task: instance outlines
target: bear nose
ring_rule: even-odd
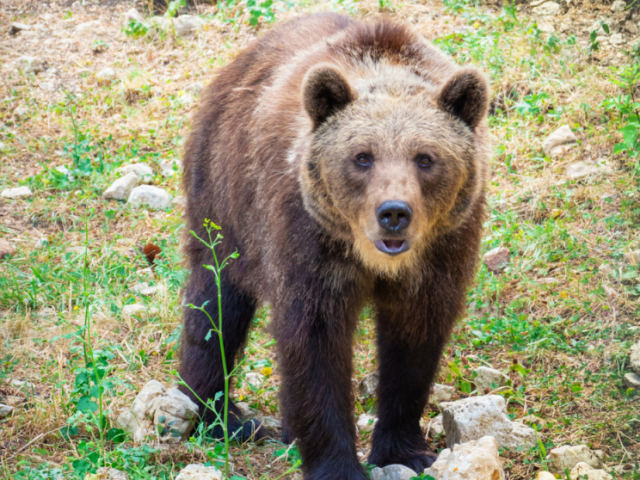
[[[379,206],[376,213],[377,213],[378,222],[381,227],[389,232],[396,233],[408,227],[411,221],[413,212],[410,206],[406,202],[400,201],[386,201]]]

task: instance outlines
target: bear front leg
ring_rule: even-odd
[[[434,329],[426,335],[401,330],[407,327],[405,321],[379,310],[377,317],[379,369],[378,406],[378,421],[374,429],[372,447],[368,462],[381,467],[391,464],[403,464],[419,474],[436,460],[436,455],[430,452],[420,423],[443,348],[448,337],[448,329]]]
[[[358,460],[355,445],[356,435],[353,412],[354,401],[351,384],[352,366],[352,341],[358,312],[351,307],[346,311],[339,307],[349,301],[311,293],[302,301],[294,301],[279,315],[276,307],[276,333],[278,340],[279,366],[282,373],[281,402],[285,424],[291,436],[296,438],[302,457],[302,466],[305,480],[365,480],[366,476]]]
[[[185,292],[185,300],[198,308],[208,302],[205,308],[211,319],[202,311],[186,307],[183,330],[181,338],[180,365],[180,376],[189,387],[180,387],[200,408],[200,413],[203,421],[210,425],[216,423],[217,418],[216,411],[222,418],[224,407],[224,397],[214,403],[215,412],[201,403],[214,398],[218,392],[224,392],[224,374],[219,337],[212,329],[212,321],[219,325],[217,290],[213,273],[198,267],[192,274]],[[227,275],[223,272],[221,280],[222,290],[222,329],[225,358],[228,372],[233,371],[236,355],[245,343],[249,325],[256,309],[255,300],[243,292],[229,281]],[[229,400],[228,433],[240,441],[262,438],[266,433],[256,421],[243,422],[241,411]],[[218,423],[210,434],[216,438],[223,438],[222,426]]]

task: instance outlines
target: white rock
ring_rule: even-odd
[[[504,247],[497,247],[484,254],[483,258],[484,262],[490,272],[497,273],[504,269],[509,264],[510,260],[510,250]]]
[[[552,21],[548,19],[538,19],[537,22],[536,21],[539,30],[546,33],[555,33],[556,30],[554,25]]]
[[[64,251],[73,255],[84,255],[87,251],[87,247],[85,246],[71,246],[73,247],[69,247]]]
[[[130,8],[125,14],[125,22],[127,26],[128,24],[130,19],[132,19],[142,23],[144,20],[143,16],[140,14],[136,8]]]
[[[429,399],[429,403],[433,405],[437,406],[441,403],[450,401],[455,391],[455,388],[447,385],[438,384],[434,384],[431,388]]]
[[[188,439],[198,416],[198,406],[186,395],[177,389],[173,388],[166,390],[165,394],[160,396],[155,399],[151,407],[151,411],[153,411],[155,425],[165,425],[168,431],[162,439],[165,443],[178,443]]]
[[[31,30],[31,26],[23,23],[15,22],[14,22],[9,29],[9,33],[10,35],[14,35],[22,31],[27,31]]]
[[[195,82],[185,88],[185,92],[187,92],[196,95],[200,95],[202,91],[203,91],[205,87],[204,87],[203,83],[199,82]]]
[[[359,397],[363,402],[371,398],[375,398],[377,394],[377,390],[379,382],[379,374],[377,371],[368,374],[361,380],[358,386]]]
[[[78,25],[75,29],[75,34],[77,35],[85,32],[88,31],[94,32],[101,27],[101,23],[100,20],[94,20],[86,22],[85,22]]]
[[[49,91],[54,91],[56,87],[55,83],[51,82],[41,82],[39,85],[39,86],[42,90]]]
[[[496,395],[486,395],[488,396],[472,397],[440,405],[443,410],[443,422],[446,434],[448,447],[457,444],[477,440],[488,435],[495,437],[501,447],[516,449],[521,446],[526,448],[535,445],[536,435],[533,429],[520,423],[511,421],[506,413],[506,403],[503,397]]]
[[[258,412],[254,409],[250,407],[248,403],[244,402],[239,402],[235,404],[241,412],[242,416],[246,419],[254,418],[257,414]]]
[[[574,180],[593,175],[599,175],[611,173],[611,170],[606,161],[601,159],[595,162],[585,161],[575,162],[567,167],[566,174],[568,178]]]
[[[176,159],[167,159],[160,163],[161,174],[166,177],[174,176],[180,170],[181,166],[181,162]]]
[[[4,189],[1,194],[0,192],[0,197],[14,199],[31,197],[33,195],[30,189],[25,186],[20,187]]]
[[[488,389],[491,390],[508,384],[510,380],[509,377],[496,369],[480,366],[474,370],[477,375],[474,379],[477,388],[481,393]]]
[[[35,245],[35,248],[38,249],[46,248],[50,243],[48,239],[44,237],[40,237],[37,241]]]
[[[615,13],[622,12],[626,9],[626,2],[623,0],[615,0],[611,5],[610,10]]]
[[[560,13],[561,7],[558,3],[550,1],[544,3],[541,5],[533,8],[533,13],[537,15],[544,16],[551,16],[556,15]]]
[[[97,73],[96,76],[99,80],[110,80],[115,78],[116,74],[114,69],[109,67],[106,67]]]
[[[609,37],[609,41],[612,45],[616,46],[621,45],[625,43],[624,40],[622,33],[614,33]]]
[[[586,477],[586,480],[612,480],[612,477],[604,470],[599,469],[595,469],[585,463],[579,463],[571,470],[570,475],[571,480],[581,480]]]
[[[103,198],[107,199],[124,200],[128,198],[132,191],[139,183],[139,177],[134,173],[128,173],[111,184],[102,194]]]
[[[185,93],[177,98],[177,102],[184,106],[189,106],[195,103],[195,99],[191,94],[187,93]]]
[[[85,476],[85,480],[128,480],[128,475],[124,472],[113,468],[103,467],[99,467],[96,475],[89,474]]]
[[[142,282],[131,287],[129,290],[140,295],[147,296],[151,296],[157,293],[157,286],[151,286],[146,282]]]
[[[174,204],[179,206],[183,208],[185,208],[187,204],[187,198],[184,196],[177,196],[173,201]]]
[[[0,418],[4,418],[10,416],[14,409],[14,407],[0,403]]]
[[[635,373],[626,373],[623,378],[623,382],[626,388],[640,389],[640,375],[639,375]]]
[[[398,464],[391,464],[393,465],[388,465],[383,468],[376,467],[371,472],[371,480],[409,480],[413,477],[416,477],[418,474],[404,465]]]
[[[190,464],[182,470],[175,480],[222,480],[222,473],[216,468],[212,466],[206,467],[200,464]]]
[[[13,256],[15,253],[15,248],[8,241],[4,239],[0,239],[0,260],[5,258],[8,254],[8,256]]]
[[[128,201],[133,207],[146,206],[157,209],[167,209],[171,204],[171,197],[168,192],[158,187],[146,185],[142,185],[134,188],[129,196]]]
[[[281,430],[282,428],[282,423],[279,419],[269,416],[260,416],[256,418],[264,427],[272,429],[277,429]]]
[[[630,354],[630,364],[631,368],[636,372],[634,373],[640,374],[640,341],[631,347]]]
[[[585,463],[594,468],[603,468],[601,459],[585,445],[578,445],[576,446],[564,446],[552,449],[547,456],[548,466],[550,472],[560,474],[564,473],[565,468],[572,469],[579,463]]]
[[[378,418],[372,415],[366,414],[362,414],[358,417],[357,426],[359,431],[363,432],[372,431],[374,427],[378,420]]]
[[[548,136],[542,146],[545,153],[550,159],[561,155],[571,148],[575,147],[577,144],[577,139],[568,125],[563,125]]]
[[[140,182],[148,184],[151,183],[153,176],[153,169],[148,165],[144,163],[134,163],[119,168],[118,171],[126,174],[133,173],[137,175]]]
[[[127,317],[132,317],[145,318],[148,316],[155,315],[159,313],[158,309],[154,307],[147,307],[143,305],[139,304],[133,304],[129,305],[125,305],[122,309],[122,314]]]
[[[21,71],[26,74],[36,74],[41,72],[45,70],[46,66],[46,62],[40,58],[28,56],[22,56],[17,61],[17,68]]]
[[[173,23],[176,34],[183,37],[193,35],[202,24],[202,21],[199,17],[191,15],[182,15],[176,18],[175,18]]]
[[[13,114],[18,117],[22,117],[27,115],[29,112],[28,106],[24,105],[20,105],[14,109]]]
[[[69,169],[65,166],[63,165],[61,166],[56,166],[55,169],[58,172],[66,176],[71,177],[71,173]]]
[[[556,480],[555,476],[549,472],[545,471],[539,471],[534,480]]]
[[[457,445],[450,449],[443,450],[439,455],[435,463],[423,473],[433,476],[437,480],[504,480],[504,474],[498,453],[498,442],[492,436],[486,436],[477,440]]]
[[[248,385],[249,385],[255,388],[255,389],[259,389],[262,385],[264,378],[264,376],[256,372],[250,372],[246,374],[245,379]]]
[[[142,442],[149,438],[157,438],[158,434],[157,424],[160,423],[169,430],[176,429],[181,435],[174,437],[170,434],[157,439],[162,443],[174,443],[179,442],[181,438],[187,438],[194,424],[198,411],[198,406],[185,395],[177,389],[166,389],[160,382],[153,380],[146,384],[137,396],[130,409],[121,413],[117,420],[117,424],[122,428],[129,430],[132,434],[135,442]]]
[[[430,419],[426,424],[425,432],[426,436],[434,437],[443,433],[444,433],[443,417],[441,413],[440,415]]]

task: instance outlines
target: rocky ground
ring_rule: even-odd
[[[408,471],[396,466],[370,470],[371,479],[409,478],[419,474],[441,479],[640,478],[640,280],[638,127],[636,95],[640,72],[640,14],[631,2],[542,1],[515,4],[461,0],[432,1],[346,0],[259,3],[233,0],[181,9],[174,20],[147,10],[148,2],[4,0],[0,5],[0,379],[0,479],[110,478],[115,479],[221,478],[225,456],[221,443],[211,443],[200,430],[192,431],[193,409],[174,389],[181,310],[180,288],[186,276],[180,251],[184,199],[179,188],[181,149],[200,93],[222,65],[271,26],[305,12],[332,10],[366,19],[384,14],[406,22],[462,64],[475,64],[492,78],[491,124],[495,146],[482,263],[468,298],[468,313],[456,329],[422,423],[439,461],[426,473]],[[249,416],[261,417],[277,433],[279,376],[273,341],[265,331],[271,318],[268,306],[260,310],[231,394]],[[358,426],[358,451],[365,463],[375,418],[375,333],[368,309],[362,315],[357,341],[354,418]],[[236,479],[300,478],[298,449],[273,442],[231,446],[231,463]]]

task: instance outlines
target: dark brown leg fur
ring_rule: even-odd
[[[197,396],[183,386],[181,390],[199,405],[202,418],[207,424],[213,424],[216,419],[216,414],[200,402],[197,397],[205,401],[215,398],[217,392],[224,392],[224,379],[219,340],[218,335],[212,332],[208,341],[204,340],[212,327],[210,320],[203,312],[186,307],[182,339],[180,375]],[[234,286],[223,272],[222,279],[222,311],[223,317],[222,328],[226,361],[228,372],[233,369],[236,356],[245,342],[248,329],[256,308],[255,300]],[[195,306],[201,306],[208,301],[206,309],[214,322],[218,323],[217,290],[212,272],[199,268],[192,273],[184,297]],[[256,421],[242,422],[240,410],[230,401],[228,426],[230,435],[235,435],[238,441],[263,438],[265,432]],[[220,424],[213,429],[212,436],[216,438],[222,438],[223,434],[222,428]],[[223,396],[215,404],[215,410],[222,415],[224,404]]]

